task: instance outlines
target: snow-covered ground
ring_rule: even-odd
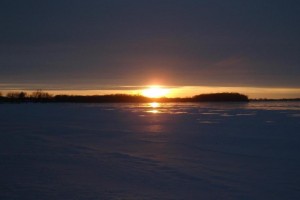
[[[0,200],[17,199],[27,200],[82,199],[119,200],[132,199],[138,200],[147,199],[186,199],[227,199],[296,200],[300,199],[300,103],[269,102],[261,103],[170,104],[4,104],[0,104]]]

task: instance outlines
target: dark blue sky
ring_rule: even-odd
[[[124,85],[142,85],[153,83],[172,85],[240,86],[259,87],[300,87],[300,1],[294,0],[253,0],[249,1],[235,0],[138,0],[34,0],[0,0],[0,18],[1,22],[0,41],[0,84],[30,85],[30,87],[39,87],[43,85],[48,87],[75,88],[83,85],[87,88]]]

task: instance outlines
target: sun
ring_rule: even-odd
[[[148,88],[143,90],[142,93],[143,96],[151,98],[160,98],[165,96],[169,93],[169,89],[165,88],[163,88],[160,86],[151,86]]]

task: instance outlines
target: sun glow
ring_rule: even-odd
[[[169,93],[169,89],[163,88],[162,88],[159,86],[150,86],[149,88],[145,89],[142,91],[142,95],[150,98],[160,98],[165,96]]]

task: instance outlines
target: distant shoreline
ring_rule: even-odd
[[[3,103],[148,103],[152,102],[169,103],[182,103],[205,102],[254,102],[287,101],[300,101],[300,98],[288,99],[253,99],[249,99],[246,95],[238,93],[218,93],[202,94],[187,98],[169,98],[165,97],[159,98],[151,98],[139,95],[118,94],[104,95],[80,96],[82,95],[52,95],[48,93],[40,91],[37,91],[30,94],[23,92],[18,92],[8,93],[5,97],[0,95],[0,102]]]

